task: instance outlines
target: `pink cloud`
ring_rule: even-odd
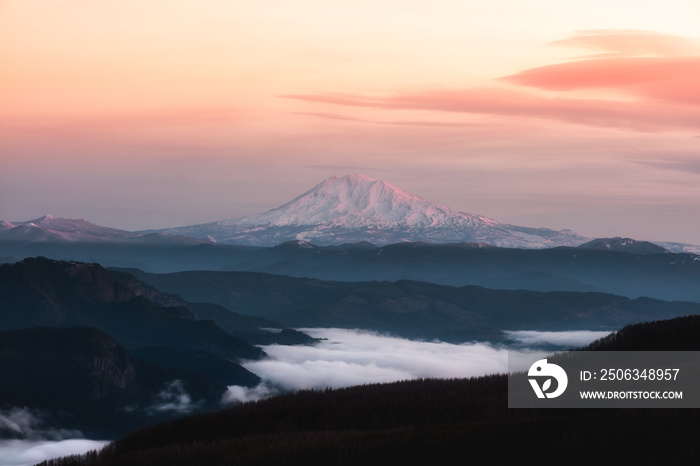
[[[640,98],[694,105],[700,104],[700,88],[697,84],[700,80],[700,40],[642,30],[591,30],[578,33],[569,38],[549,43],[555,45],[586,48],[607,53],[584,60],[535,68],[502,78],[512,83],[552,91],[564,91],[605,88],[614,90]]]
[[[535,68],[502,78],[515,84],[553,91],[565,91],[602,88],[613,89],[645,98],[672,101],[678,103],[695,105],[700,104],[700,55],[689,57],[628,57],[599,59],[578,61]]]
[[[311,102],[348,106],[393,109],[414,109],[448,112],[476,113],[517,117],[530,117],[550,119],[592,126],[621,128],[639,131],[654,131],[678,129],[688,129],[697,130],[700,119],[700,108],[689,106],[677,106],[654,102],[615,101],[598,99],[585,99],[542,95],[514,89],[481,88],[475,89],[405,93],[386,97],[351,96],[346,94],[340,100],[333,95],[288,95],[284,97]]]

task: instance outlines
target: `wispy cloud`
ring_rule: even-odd
[[[82,437],[82,432],[75,430],[54,428],[50,426],[45,422],[43,412],[25,407],[13,407],[9,409],[0,411],[0,430],[5,430],[14,433],[15,436],[30,440],[60,440],[75,437]]]
[[[431,120],[402,120],[386,121],[363,118],[352,117],[340,114],[336,114],[317,112],[296,112],[293,114],[335,120],[382,125],[403,126],[443,127],[450,128],[468,128],[481,127],[485,126],[472,123],[460,122],[437,121]]]
[[[227,391],[222,398],[222,404],[227,405],[233,403],[242,403],[252,401],[256,401],[279,394],[281,391],[277,388],[269,386],[266,382],[262,382],[255,387],[229,386]]]
[[[342,99],[337,99],[332,95],[287,95],[286,98],[294,99],[317,103],[325,103],[337,105],[358,106],[396,110],[427,110],[431,111],[486,114],[510,117],[527,117],[548,119],[571,123],[608,128],[618,128],[638,131],[687,130],[697,130],[697,123],[700,119],[700,106],[683,105],[679,106],[650,101],[646,102],[623,100],[589,99],[570,97],[558,93],[553,95],[531,92],[515,88],[492,88],[433,91],[406,93],[385,97],[358,96],[354,98],[344,95]],[[681,90],[665,90],[669,98]]]
[[[342,93],[304,94],[286,94],[279,97],[317,104],[390,110],[422,110],[436,112],[495,115],[522,118],[532,117],[590,126],[650,132],[659,131],[696,130],[700,115],[700,44],[698,40],[643,31],[602,30],[582,32],[551,44],[587,48],[605,52],[601,55],[529,69],[496,79],[493,85],[476,88],[399,92],[389,95],[366,95]],[[322,112],[305,112],[319,117],[363,121],[367,120]],[[384,124],[425,124],[417,120],[403,122],[396,120],[374,122]],[[581,97],[580,91],[606,91],[604,95]],[[446,125],[459,125],[453,121]]]
[[[603,53],[597,57],[622,56],[672,56],[695,55],[700,54],[700,40],[691,38],[651,31],[623,29],[600,29],[598,30],[588,30],[580,31],[567,38],[550,42],[549,45],[586,49]]]
[[[190,396],[186,390],[182,381],[177,378],[165,384],[164,388],[159,392],[153,405],[146,408],[146,412],[152,414],[162,412],[172,412],[184,414],[191,412],[199,406],[202,402],[193,402]]]

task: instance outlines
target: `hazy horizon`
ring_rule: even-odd
[[[126,231],[138,232],[141,231],[156,231],[162,228],[171,228],[189,226],[183,224],[162,226],[158,228],[144,228],[130,229],[115,225],[105,224],[99,224],[89,219],[81,217],[72,219],[70,220],[85,220],[100,226],[114,228]],[[20,220],[14,220],[9,222],[16,224],[30,221],[43,219],[45,217],[59,217],[49,212],[38,217]],[[670,241],[667,239],[656,239],[649,241],[654,241],[660,243],[673,243],[695,245],[700,244],[700,242],[696,243],[680,241]],[[223,220],[235,219],[240,217],[235,217],[214,219],[203,222],[200,222],[203,224]],[[617,235],[611,234],[601,234],[595,238],[612,237]],[[260,212],[254,212],[253,214],[263,213],[269,210],[272,210],[281,206],[275,206]],[[536,225],[517,225],[528,227],[539,228],[542,226]],[[634,236],[634,239],[639,240],[650,240],[639,236]],[[0,221],[8,221],[5,219],[0,219]],[[559,230],[564,230],[569,228],[562,228]],[[576,234],[581,232],[575,231]],[[591,239],[595,237],[587,237]]]

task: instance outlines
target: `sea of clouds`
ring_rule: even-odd
[[[417,341],[367,331],[332,328],[306,328],[300,330],[316,338],[325,339],[313,346],[291,346],[271,345],[262,347],[269,357],[258,361],[250,361],[242,364],[249,370],[260,376],[263,380],[261,384],[253,388],[231,386],[225,398],[225,402],[242,402],[261,399],[287,390],[337,388],[363,384],[398,381],[419,378],[460,378],[508,372],[509,357],[524,360],[523,364],[534,356],[544,357],[547,353],[535,348],[542,344],[577,347],[587,344],[610,333],[585,331],[567,332],[509,332],[509,338],[518,344],[514,347],[498,346],[481,342],[458,344],[435,341]]]

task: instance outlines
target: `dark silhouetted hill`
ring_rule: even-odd
[[[594,342],[583,349],[588,350],[611,351],[700,351],[700,315],[691,315],[668,320],[648,322],[626,326],[618,331]]]
[[[19,329],[35,326],[90,326],[102,329],[130,350],[144,346],[163,346],[182,350],[205,351],[234,360],[260,358],[263,354],[261,350],[224,331],[212,321],[198,321],[192,311],[179,298],[163,294],[135,279],[121,275],[117,281],[103,268],[97,264],[55,261],[44,258],[32,258],[13,264],[0,266],[0,330]]]

